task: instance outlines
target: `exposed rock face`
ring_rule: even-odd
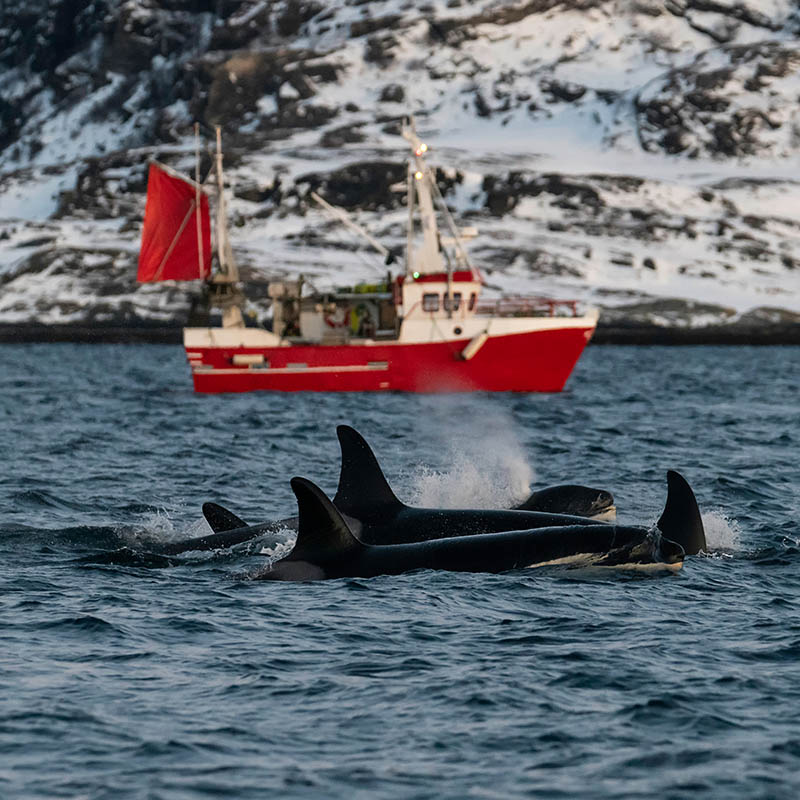
[[[323,194],[333,204],[347,209],[358,208],[375,210],[399,205],[399,198],[389,190],[391,186],[405,179],[406,169],[404,164],[395,162],[369,162],[354,164],[324,175],[316,174],[309,174],[298,177],[298,187],[308,186],[308,190]]]
[[[797,77],[800,67],[800,48],[776,42],[761,42],[757,44],[725,47],[700,55],[691,65],[673,71],[644,88],[636,98],[640,140],[644,149],[652,151],[660,147],[672,154],[683,153],[693,158],[703,155],[725,158],[766,154],[785,157],[796,151],[800,130],[800,105],[786,106],[786,98],[798,84]]]
[[[529,175],[519,172],[511,172],[503,179],[493,175],[484,176],[483,189],[486,193],[486,206],[492,214],[501,216],[515,207],[523,197],[537,197],[544,192],[557,198],[553,205],[566,209],[597,209],[604,204],[596,189],[586,183],[557,174]]]
[[[787,167],[800,152],[800,8],[791,0],[724,2],[720,0],[551,0],[451,2],[422,6],[396,1],[331,0],[33,0],[0,6],[0,312],[8,321],[182,321],[194,288],[134,284],[148,158],[157,158],[180,170],[193,172],[192,123],[222,126],[231,195],[232,238],[255,306],[263,310],[266,278],[302,272],[323,283],[339,279],[346,248],[312,213],[311,190],[352,211],[396,251],[404,243],[406,146],[397,136],[401,115],[413,111],[430,144],[440,190],[464,224],[475,224],[484,235],[471,248],[499,291],[535,290],[583,297],[640,320],[640,308],[681,296],[683,312],[660,314],[667,324],[714,315],[707,307],[735,308],[736,321],[745,307],[800,309],[800,189]],[[204,147],[200,172],[208,172],[212,158]]]
[[[53,73],[71,57],[81,52],[94,37],[103,33],[111,5],[101,0],[62,0],[56,3],[45,0],[32,0],[21,4],[4,4],[0,11],[0,24],[4,32],[4,45],[0,57],[0,62],[7,68],[29,66],[32,72],[49,75]]]

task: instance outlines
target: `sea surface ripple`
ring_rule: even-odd
[[[702,797],[793,798],[800,796],[800,438],[798,348],[590,347],[561,395],[194,395],[181,347],[164,346],[11,345],[0,348],[0,430],[5,447],[0,495],[0,798],[320,798]],[[252,545],[164,561],[148,557],[148,543],[208,534],[200,504],[214,499],[252,523],[295,513],[289,477],[305,475],[333,495],[340,470],[335,425],[348,422],[367,436],[400,498],[413,503],[492,506],[509,503],[533,486],[577,482],[613,491],[622,523],[652,525],[664,504],[667,468],[681,471],[696,490],[713,553],[688,559],[678,575],[645,576],[618,571],[541,569],[486,576],[423,571],[397,576],[290,585],[252,580],[269,556]],[[121,564],[91,564],[81,559],[122,547],[139,556]]]

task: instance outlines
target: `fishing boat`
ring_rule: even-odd
[[[309,291],[303,280],[271,282],[272,317],[268,326],[245,325],[238,272],[228,237],[220,130],[216,130],[215,191],[208,193],[197,169],[194,181],[155,161],[150,164],[138,281],[202,280],[206,301],[221,310],[221,325],[185,327],[182,336],[196,392],[211,393],[257,391],[379,391],[446,392],[483,391],[560,392],[595,329],[598,315],[594,308],[581,313],[576,302],[532,297],[481,298],[485,280],[468,256],[464,242],[477,232],[456,227],[425,158],[428,149],[409,117],[401,131],[411,149],[406,186],[408,218],[404,269],[380,282],[324,293]],[[209,194],[216,198],[215,257],[212,253]],[[322,205],[355,229],[344,213],[318,198]],[[360,230],[388,259],[392,254]],[[447,234],[439,232],[439,215],[445,222]]]

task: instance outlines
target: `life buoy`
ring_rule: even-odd
[[[350,322],[349,309],[344,306],[336,306],[333,310],[324,314],[323,317],[325,324],[332,328],[340,328],[348,326]]]

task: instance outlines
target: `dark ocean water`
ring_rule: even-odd
[[[489,396],[289,395],[195,396],[179,346],[0,346],[0,432],[4,450],[0,504],[0,798],[185,798],[228,797],[493,798],[524,797],[797,798],[800,794],[800,436],[798,348],[589,348],[562,395]],[[184,557],[168,568],[148,559],[123,565],[90,565],[76,559],[122,546],[146,551],[148,542],[209,533],[199,509],[204,500],[219,501],[252,523],[295,512],[289,477],[303,474],[333,494],[340,464],[335,425],[351,423],[369,439],[401,499],[423,503],[502,504],[534,486],[575,481],[614,491],[623,523],[652,524],[664,504],[666,468],[680,469],[696,490],[714,554],[689,559],[678,575],[647,576],[615,571],[525,570],[496,576],[420,572],[394,577],[298,584],[252,581],[268,559],[259,545]]]

